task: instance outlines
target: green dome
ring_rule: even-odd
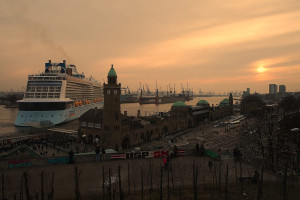
[[[205,100],[201,100],[199,101],[198,101],[197,105],[200,106],[210,106],[210,104]]]
[[[177,106],[177,107],[181,106],[182,107],[187,105],[185,103],[181,101],[178,101],[176,102],[171,106]]]
[[[108,77],[117,77],[116,71],[114,70],[113,65],[112,65],[110,70],[108,74]]]
[[[230,105],[229,99],[226,98],[222,100],[219,105],[228,106]]]

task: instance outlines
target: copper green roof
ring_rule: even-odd
[[[208,102],[205,100],[202,100],[198,101],[197,105],[210,106]]]
[[[222,100],[219,105],[228,106],[229,106],[230,102],[228,101],[230,100],[226,98]]]
[[[182,106],[186,106],[186,104],[185,103],[181,101],[179,101],[175,102],[172,106],[179,106],[177,107]]]
[[[113,65],[112,65],[110,70],[108,74],[108,77],[116,77],[117,76],[116,72],[113,67]]]

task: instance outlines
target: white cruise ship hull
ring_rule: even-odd
[[[104,107],[103,106],[103,102],[95,102],[97,103],[93,103],[80,106],[71,108],[68,108],[64,110],[39,111],[25,111],[19,110],[18,114],[15,121],[15,125],[20,126],[40,126],[42,121],[47,122],[51,122],[51,124],[55,125],[67,122],[78,118],[84,113],[90,109],[95,107],[100,108]]]
[[[102,85],[92,77],[86,79],[83,73],[78,73],[76,66],[71,64],[67,65],[65,60],[61,63],[54,63],[49,60],[49,62],[45,64],[45,71],[41,73],[33,75],[28,75],[27,85],[23,100],[17,101],[19,111],[15,121],[15,125],[20,126],[47,127],[46,126],[55,125],[73,120],[80,117],[84,113],[90,109],[95,107],[99,108],[103,107],[103,94]]]

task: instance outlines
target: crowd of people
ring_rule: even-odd
[[[55,138],[56,137],[51,137],[51,138],[44,135],[38,135],[33,137],[19,140],[18,141],[8,140],[4,146],[3,144],[0,148],[0,152],[5,152],[12,151],[18,147],[22,147],[26,145],[31,148],[43,157],[48,157],[52,156],[53,157],[60,154],[60,149],[63,148],[71,148],[74,141],[74,139],[68,139],[64,140]],[[50,151],[53,154],[49,155]]]

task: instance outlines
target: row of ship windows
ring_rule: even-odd
[[[59,92],[61,91],[61,87],[57,87],[49,86],[51,87],[45,86],[36,86],[38,87],[32,86],[28,86],[26,90],[28,92],[49,92],[47,91],[52,92]]]
[[[26,93],[25,96],[25,98],[60,98],[60,93]]]
[[[66,80],[66,78],[64,77],[44,77],[40,76],[42,77],[29,77],[29,80]]]
[[[83,121],[82,123],[81,121],[81,126],[83,127],[96,128],[101,130],[101,124],[99,123],[88,122],[88,123]]]

